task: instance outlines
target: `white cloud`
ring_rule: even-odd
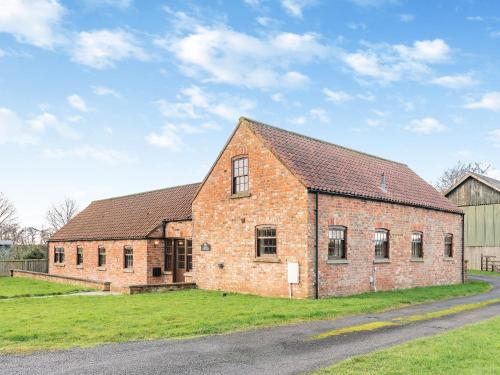
[[[378,7],[382,6],[387,5],[397,4],[399,0],[351,0],[349,1],[358,6],[365,7]]]
[[[153,132],[146,136],[146,141],[152,145],[168,149],[172,151],[179,151],[184,144],[179,134],[178,128],[173,124],[166,124],[161,130],[160,132]]]
[[[285,83],[289,86],[294,87],[299,87],[304,85],[310,82],[310,80],[308,76],[299,72],[293,71],[289,72],[287,72],[282,78]]]
[[[110,88],[105,87],[101,86],[96,86],[98,87],[94,87],[93,90],[94,94],[101,96],[112,96],[116,98],[120,98],[121,96],[117,91]]]
[[[431,79],[431,83],[442,86],[454,89],[464,88],[465,87],[469,87],[477,84],[478,82],[469,75],[448,75]]]
[[[126,31],[120,30],[110,30],[105,29],[87,32],[80,32],[77,37],[74,43],[75,45],[72,51],[72,59],[78,63],[97,69],[102,69],[114,67],[116,62],[127,59],[136,59],[144,61],[149,59],[148,55],[142,48],[134,35]]]
[[[484,18],[480,16],[469,16],[465,18],[469,21],[482,22],[484,21]]]
[[[24,122],[16,113],[9,109],[0,107],[0,144],[11,143],[21,145],[29,144],[33,144],[37,142],[36,137],[32,133],[32,132],[29,128]]]
[[[281,0],[281,5],[290,16],[297,18],[302,18],[303,16],[303,10],[308,7],[314,5],[315,1],[309,0]]]
[[[365,121],[368,126],[373,127],[379,127],[384,125],[385,123],[383,119],[377,118],[367,118]]]
[[[43,113],[33,117],[27,122],[33,130],[37,132],[43,132],[49,129],[53,129],[62,136],[67,138],[74,139],[79,139],[80,137],[78,133],[71,127],[65,123],[60,121],[56,116],[47,112]]]
[[[412,120],[410,124],[405,129],[412,132],[420,134],[428,134],[445,131],[446,127],[436,119],[429,117],[424,118]]]
[[[181,71],[187,75],[197,77],[207,81],[257,88],[265,88],[283,85],[299,85],[307,83],[309,79],[305,75],[294,70],[294,65],[301,65],[327,57],[330,52],[330,48],[321,42],[319,35],[312,33],[297,34],[286,32],[257,36],[235,31],[228,27],[220,24],[213,27],[207,27],[199,25],[190,25],[189,29],[184,28],[175,35],[156,40],[155,44],[167,49],[177,58],[181,65]],[[178,14],[173,15],[178,18]]]
[[[104,147],[98,147],[86,145],[65,150],[61,149],[46,149],[42,152],[44,156],[50,159],[65,159],[69,158],[92,159],[114,166],[124,163],[130,163],[135,161],[126,153]]]
[[[84,112],[88,112],[89,110],[83,98],[76,94],[73,94],[69,96],[68,95],[67,100],[68,104],[74,108],[80,111]]]
[[[323,123],[328,123],[330,120],[325,110],[320,108],[314,108],[310,110],[310,115],[312,119],[316,119]]]
[[[351,53],[345,53],[341,55],[342,60],[359,76],[373,79],[382,83],[398,81],[404,78],[416,79],[422,76],[430,73],[430,65],[444,62],[449,59],[451,51],[450,47],[441,39],[435,39],[433,40],[424,40],[416,41],[410,46],[401,44],[391,45],[385,43],[381,44],[372,44],[364,43],[365,49]]]
[[[465,108],[470,109],[486,109],[494,111],[500,111],[500,92],[489,92],[485,93],[479,101],[469,103],[465,105]]]
[[[306,123],[307,122],[307,118],[304,116],[298,116],[300,117],[296,117],[290,120],[291,123],[298,125],[302,125]]]
[[[30,1],[18,0],[3,0],[0,9],[0,32],[12,34],[18,42],[31,44],[43,48],[52,48],[56,45],[64,41],[64,37],[58,32],[58,27],[65,12],[64,7],[56,0],[34,0]]]
[[[227,97],[217,96],[206,92],[197,86],[194,85],[181,90],[181,94],[183,101],[173,103],[165,100],[159,100],[157,104],[163,116],[170,120],[174,118],[185,119],[196,119],[210,115],[214,115],[229,121],[234,121],[242,115],[244,115],[255,107],[255,103],[251,100],[234,97]]]
[[[338,103],[352,100],[353,98],[351,95],[343,91],[334,91],[324,87],[323,92],[327,101],[332,101],[330,102]]]
[[[257,23],[258,23],[262,26],[266,27],[277,26],[279,23],[280,22],[276,19],[264,16],[261,16],[256,18]]]
[[[271,99],[276,102],[283,102],[284,100],[284,95],[281,93],[276,93],[271,96]]]
[[[490,37],[495,38],[500,38],[500,31],[494,31],[490,32]]]
[[[416,17],[412,14],[400,14],[399,18],[401,22],[407,23],[412,22],[415,18]]]
[[[85,4],[90,7],[94,8],[103,7],[105,6],[112,7],[122,10],[124,10],[130,7],[133,1],[134,0],[84,0]]]
[[[435,39],[433,40],[427,40],[415,41],[412,47],[410,47],[403,45],[395,45],[394,47],[400,54],[402,58],[430,63],[435,63],[444,61],[448,58],[451,51],[450,47],[441,39]]]

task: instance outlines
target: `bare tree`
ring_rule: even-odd
[[[491,165],[485,165],[481,163],[475,162],[464,163],[459,160],[456,165],[452,167],[445,170],[442,175],[435,184],[436,189],[442,192],[444,192],[452,186],[462,177],[466,174],[470,172],[481,174],[485,174]]]
[[[13,227],[17,226],[16,210],[12,203],[7,199],[3,193],[0,193],[0,239],[12,239],[7,237],[12,234]]]
[[[69,222],[78,212],[78,208],[75,200],[69,198],[65,198],[64,202],[58,205],[53,204],[49,210],[47,211],[46,218],[50,227],[53,232],[57,231]]]

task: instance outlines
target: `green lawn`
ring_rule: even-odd
[[[359,374],[372,375],[378,374],[383,375],[408,374],[422,375],[426,374],[455,375],[460,374],[491,375],[500,373],[500,316],[483,322],[471,325],[442,334],[437,336],[415,340],[402,345],[365,355],[355,357],[323,370],[316,373],[318,375],[336,374],[349,375]]]
[[[16,297],[28,297],[37,296],[56,295],[72,293],[83,291],[91,290],[91,289],[79,286],[75,286],[31,279],[23,278],[0,277],[0,299]]]
[[[221,333],[238,330],[308,320],[334,318],[347,315],[380,311],[405,305],[489,291],[489,284],[480,282],[470,282],[463,285],[438,286],[400,291],[370,293],[349,297],[314,300],[292,300],[280,298],[269,298],[229,293],[224,297],[221,293],[197,290],[152,294],[105,296],[77,296],[66,298],[0,300],[0,352],[11,352],[66,348],[78,346],[87,347],[102,343],[163,338],[178,338]]]
[[[489,276],[493,276],[500,277],[500,272],[495,272],[476,270],[469,270],[466,272],[470,275],[476,275]]]

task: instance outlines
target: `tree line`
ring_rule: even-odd
[[[0,240],[5,240],[12,241],[14,245],[6,250],[0,251],[0,259],[42,259],[47,257],[47,242],[51,235],[57,231],[70,221],[78,213],[78,207],[76,203],[73,199],[67,198],[62,202],[58,204],[52,204],[48,209],[46,213],[46,224],[38,228],[34,227],[24,227],[20,225],[17,215],[17,211],[14,205],[4,194],[0,192]]]

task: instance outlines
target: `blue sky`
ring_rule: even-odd
[[[428,181],[434,181],[444,169],[459,160],[489,163],[491,176],[500,178],[500,4],[496,1],[315,0],[177,1],[88,0],[76,1],[50,0],[3,0],[0,11],[0,189],[15,205],[23,225],[42,226],[47,207],[68,197],[76,199],[82,208],[94,199],[201,181],[242,114],[271,124],[405,163]]]

